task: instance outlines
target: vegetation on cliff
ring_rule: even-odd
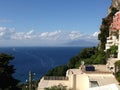
[[[48,71],[46,75],[47,76],[65,76],[66,74],[67,69],[68,69],[67,65],[61,65],[63,66],[59,66],[55,68],[53,68],[53,69]]]

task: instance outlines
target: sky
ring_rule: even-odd
[[[101,24],[102,18],[106,17],[108,9],[111,4],[111,0],[0,0],[0,46],[59,46],[69,42],[77,41],[82,40],[94,42],[97,42],[97,36],[99,32],[99,28]]]

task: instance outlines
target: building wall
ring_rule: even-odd
[[[115,74],[115,65],[114,65],[116,61],[120,60],[117,58],[108,58],[106,66],[107,66],[107,68],[110,72],[114,72]],[[113,69],[110,69],[110,67],[113,67]]]
[[[43,89],[49,87],[54,86],[63,85],[64,86],[68,86],[69,81],[67,80],[45,80],[42,78],[39,83],[38,86],[38,90],[45,90]]]
[[[41,81],[40,81],[38,86],[38,90],[44,90],[44,88],[53,86],[58,85],[68,86],[67,87],[68,89],[77,90],[87,90],[89,87],[89,79],[87,75],[85,74],[78,75],[72,74],[74,75],[69,75],[68,79],[69,77],[69,80],[44,80],[42,77]]]
[[[76,78],[76,90],[88,90],[89,88],[89,79],[87,75],[85,74],[80,74],[82,75],[77,75]]]
[[[98,86],[101,86],[110,84],[115,83],[113,84],[118,84],[117,80],[115,78],[112,73],[106,72],[105,67],[105,65],[101,66],[103,65],[93,65],[95,66],[97,71],[99,71],[99,73],[97,72],[96,74],[96,71],[91,72],[81,73],[79,68],[78,70],[75,69],[68,70],[73,72],[72,73],[68,73],[67,75],[68,79],[66,80],[46,80],[43,78],[41,79],[38,86],[38,90],[44,90],[44,88],[54,86],[60,85],[65,86],[67,86],[67,89],[70,90],[68,89],[73,90],[89,90],[90,87],[91,89],[91,85],[90,81],[96,81],[98,84]],[[100,69],[104,68],[104,70],[100,72],[99,67]],[[80,72],[80,73],[75,74],[75,72]]]
[[[108,37],[107,36],[106,46],[106,50],[109,49],[110,49],[110,47],[114,45],[118,46],[118,41],[117,36],[112,35]]]
[[[113,74],[103,74],[97,73],[99,74],[87,74],[89,78],[90,81],[97,81],[100,87],[101,86],[107,85],[110,84],[114,84],[112,83],[117,84],[119,84],[117,80],[116,79]]]

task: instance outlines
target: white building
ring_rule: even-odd
[[[107,37],[107,39],[105,47],[106,47],[105,50],[110,49],[110,47],[114,45],[118,46],[118,43],[119,39],[118,41],[117,36],[113,35],[109,35],[111,36]]]
[[[111,89],[108,90],[119,90],[117,86],[119,84],[112,73],[110,73],[106,67],[106,65],[92,65],[95,67],[95,71],[86,71],[84,67],[84,69],[79,68],[81,69],[71,69],[67,70],[66,75],[66,77],[43,77],[40,81],[38,86],[38,90],[44,90],[44,88],[53,86],[57,85],[61,85],[66,86],[68,90],[70,89],[73,90],[100,90],[98,89],[94,89],[97,88],[109,88],[107,87],[111,86],[111,84],[115,86],[115,88]],[[107,89],[103,89],[101,90],[105,90]]]

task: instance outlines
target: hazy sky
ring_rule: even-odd
[[[108,8],[111,4],[111,0],[0,0],[0,46],[14,46],[18,45],[23,46],[36,45],[40,46],[43,45],[54,45],[57,43],[59,46],[63,43],[75,40],[81,40],[79,39],[89,40],[89,39],[93,41],[97,39],[97,32],[99,32],[99,28],[101,23],[102,18],[106,17]]]

